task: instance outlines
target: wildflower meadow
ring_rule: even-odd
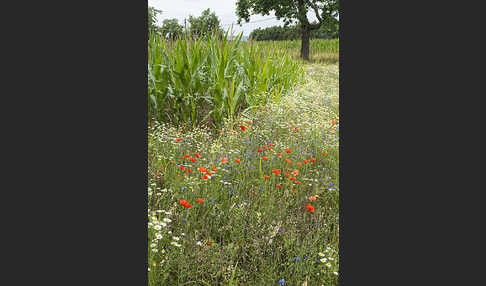
[[[274,56],[286,50],[270,49],[268,44],[230,42],[224,39],[218,43],[216,39],[164,42],[152,39],[153,47],[162,47],[159,57],[154,50],[149,60],[150,86],[148,102],[151,116],[148,138],[148,285],[337,285],[339,270],[339,126],[338,67],[336,63],[304,63],[286,55],[280,60]],[[184,103],[184,99],[193,100],[194,105]],[[234,86],[241,88],[236,93]]]

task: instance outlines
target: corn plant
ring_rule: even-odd
[[[263,105],[270,101],[279,101],[280,95],[291,90],[294,85],[302,80],[303,70],[302,64],[293,59],[282,50],[277,50],[254,43],[246,43],[241,41],[241,34],[233,40],[229,40],[227,31],[222,37],[215,33],[209,37],[196,39],[187,35],[176,40],[167,40],[155,34],[150,35],[149,44],[148,73],[148,104],[149,118],[178,125],[190,125],[194,127],[200,124],[204,124],[220,128],[225,119],[232,122],[237,114],[249,107]]]

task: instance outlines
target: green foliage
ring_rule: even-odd
[[[161,11],[149,6],[148,9],[148,29],[149,35],[152,33],[157,32],[159,28],[156,24],[157,22],[157,15],[163,12]]]
[[[295,25],[283,26],[274,26],[262,29],[259,28],[254,30],[250,33],[250,38],[253,40],[260,41],[279,40],[277,41],[288,40],[296,40],[301,38],[300,31],[300,23]],[[338,37],[338,23],[330,27],[328,26],[322,25],[317,29],[311,31],[310,38],[313,39],[329,39]]]
[[[174,39],[178,37],[182,36],[183,30],[183,26],[179,24],[177,19],[164,19],[161,27],[160,30],[161,35],[166,38]]]
[[[206,37],[211,35],[216,32],[222,34],[223,32],[220,26],[220,22],[218,17],[216,16],[214,12],[211,13],[209,8],[202,12],[201,16],[197,17],[190,15],[188,21],[190,25],[189,30],[192,35],[198,37]]]
[[[251,43],[241,42],[241,35],[231,42],[225,34],[222,38],[214,34],[210,37],[195,39],[188,37],[172,41],[156,36],[152,36],[149,43],[148,76],[148,102],[149,118],[162,122],[168,122],[179,125],[188,124],[194,126],[205,124],[216,127],[221,127],[224,119],[232,121],[238,113],[252,106],[260,106],[270,102],[275,102],[279,100],[281,95],[287,92],[298,82],[302,79],[303,73],[302,65],[283,52],[269,47],[261,47]]]

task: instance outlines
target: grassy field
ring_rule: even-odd
[[[295,43],[281,43],[279,49],[269,43],[236,47],[231,43],[199,42],[167,44],[154,42],[161,50],[153,53],[149,61],[149,73],[152,72],[152,89],[149,93],[149,109],[155,119],[149,128],[148,165],[149,188],[148,193],[148,285],[337,285],[339,270],[339,177],[338,66],[335,62],[304,64],[291,58],[298,50]],[[208,100],[195,105],[196,118],[202,118],[214,108],[222,114],[210,121],[186,119],[190,126],[182,124],[161,114],[168,111],[173,117],[193,116],[192,108],[179,106],[173,95],[162,94],[166,85],[183,91],[181,97],[197,93]],[[240,92],[243,101],[231,112],[233,99],[228,99],[228,92],[239,82],[246,83],[254,75],[250,88]],[[218,106],[214,103],[215,87],[229,102]],[[315,53],[337,54],[338,50],[323,48]],[[247,99],[259,95],[260,100],[249,104]],[[177,103],[160,108],[171,100]],[[204,77],[200,73],[210,79],[206,87]]]
[[[339,39],[310,39],[310,61],[314,63],[337,63],[339,60]],[[300,51],[301,43],[300,39],[295,41],[268,41],[256,42],[257,45],[267,48],[271,48],[282,51],[285,51],[285,54],[289,55],[296,60],[300,60]]]

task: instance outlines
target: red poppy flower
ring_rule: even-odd
[[[236,158],[233,160],[237,163],[240,163],[242,161],[240,159]]]
[[[191,207],[192,205],[188,202],[184,200],[180,200],[181,205],[187,208]]]
[[[209,176],[205,175],[202,177],[204,180],[208,179],[208,177]]]
[[[268,147],[267,146],[268,150],[272,150],[270,149],[272,148]]]
[[[314,207],[313,207],[309,204],[307,204],[306,207],[307,210],[313,213],[314,213]]]
[[[289,153],[293,152],[289,149],[284,150],[288,153]]]
[[[302,183],[301,182],[297,180],[296,183],[298,184]]]
[[[328,154],[325,152],[321,154],[324,156]]]
[[[211,169],[212,171],[216,171],[216,167],[214,166],[212,166]]]
[[[196,199],[198,200],[198,203],[202,203],[205,201],[201,198]]]
[[[263,156],[262,160],[263,159],[264,160],[268,160],[268,157],[267,156]]]
[[[248,125],[251,125],[253,123],[251,122],[247,122]]]
[[[286,177],[289,177],[290,175],[287,171],[285,174]]]
[[[274,144],[270,143],[269,142],[269,146],[274,146]]]
[[[259,149],[258,147],[257,152],[262,152],[263,151],[260,147]]]
[[[276,185],[276,188],[282,188],[282,185]]]
[[[178,167],[182,170],[184,170],[186,169],[182,166],[180,166]]]
[[[333,125],[336,124],[336,120],[332,120],[332,123]]]
[[[317,160],[314,158],[309,159],[313,162],[315,162]]]
[[[240,128],[243,132],[246,128],[245,126],[241,125]]]
[[[190,156],[191,155],[187,154],[183,156],[186,158],[189,158]]]
[[[196,162],[197,160],[196,159],[191,157],[191,158],[188,159],[192,161],[192,162]]]
[[[207,172],[207,169],[203,167],[201,167],[200,166],[199,171],[203,173]]]
[[[222,163],[227,163],[228,162],[228,158],[226,157],[222,157],[221,160]]]
[[[213,174],[208,171],[205,172],[210,176],[213,176],[211,175]]]
[[[274,169],[271,171],[275,174],[280,174],[281,172],[281,170],[279,169]]]
[[[292,181],[297,179],[295,177],[292,177],[288,178]]]
[[[198,159],[199,158],[202,156],[198,153],[195,153],[195,155]]]
[[[299,173],[300,172],[296,169],[292,171],[292,174],[295,176],[297,176]]]
[[[222,133],[222,130],[220,129],[217,131],[220,133]]]
[[[282,153],[277,153],[277,156],[281,158],[282,157]]]
[[[291,160],[287,158],[286,161],[287,163],[291,163]]]
[[[183,139],[177,138],[176,141],[179,142]]]
[[[292,191],[295,195],[296,191],[294,188]]]
[[[192,169],[188,168],[187,171],[189,173],[193,172],[192,171]]]
[[[299,162],[295,165],[300,166],[303,164]]]
[[[303,161],[306,165],[308,162],[308,160],[303,160]]]
[[[270,176],[266,175],[263,177],[266,179],[270,179]]]
[[[311,201],[314,201],[318,198],[316,196],[312,196],[308,199]]]

